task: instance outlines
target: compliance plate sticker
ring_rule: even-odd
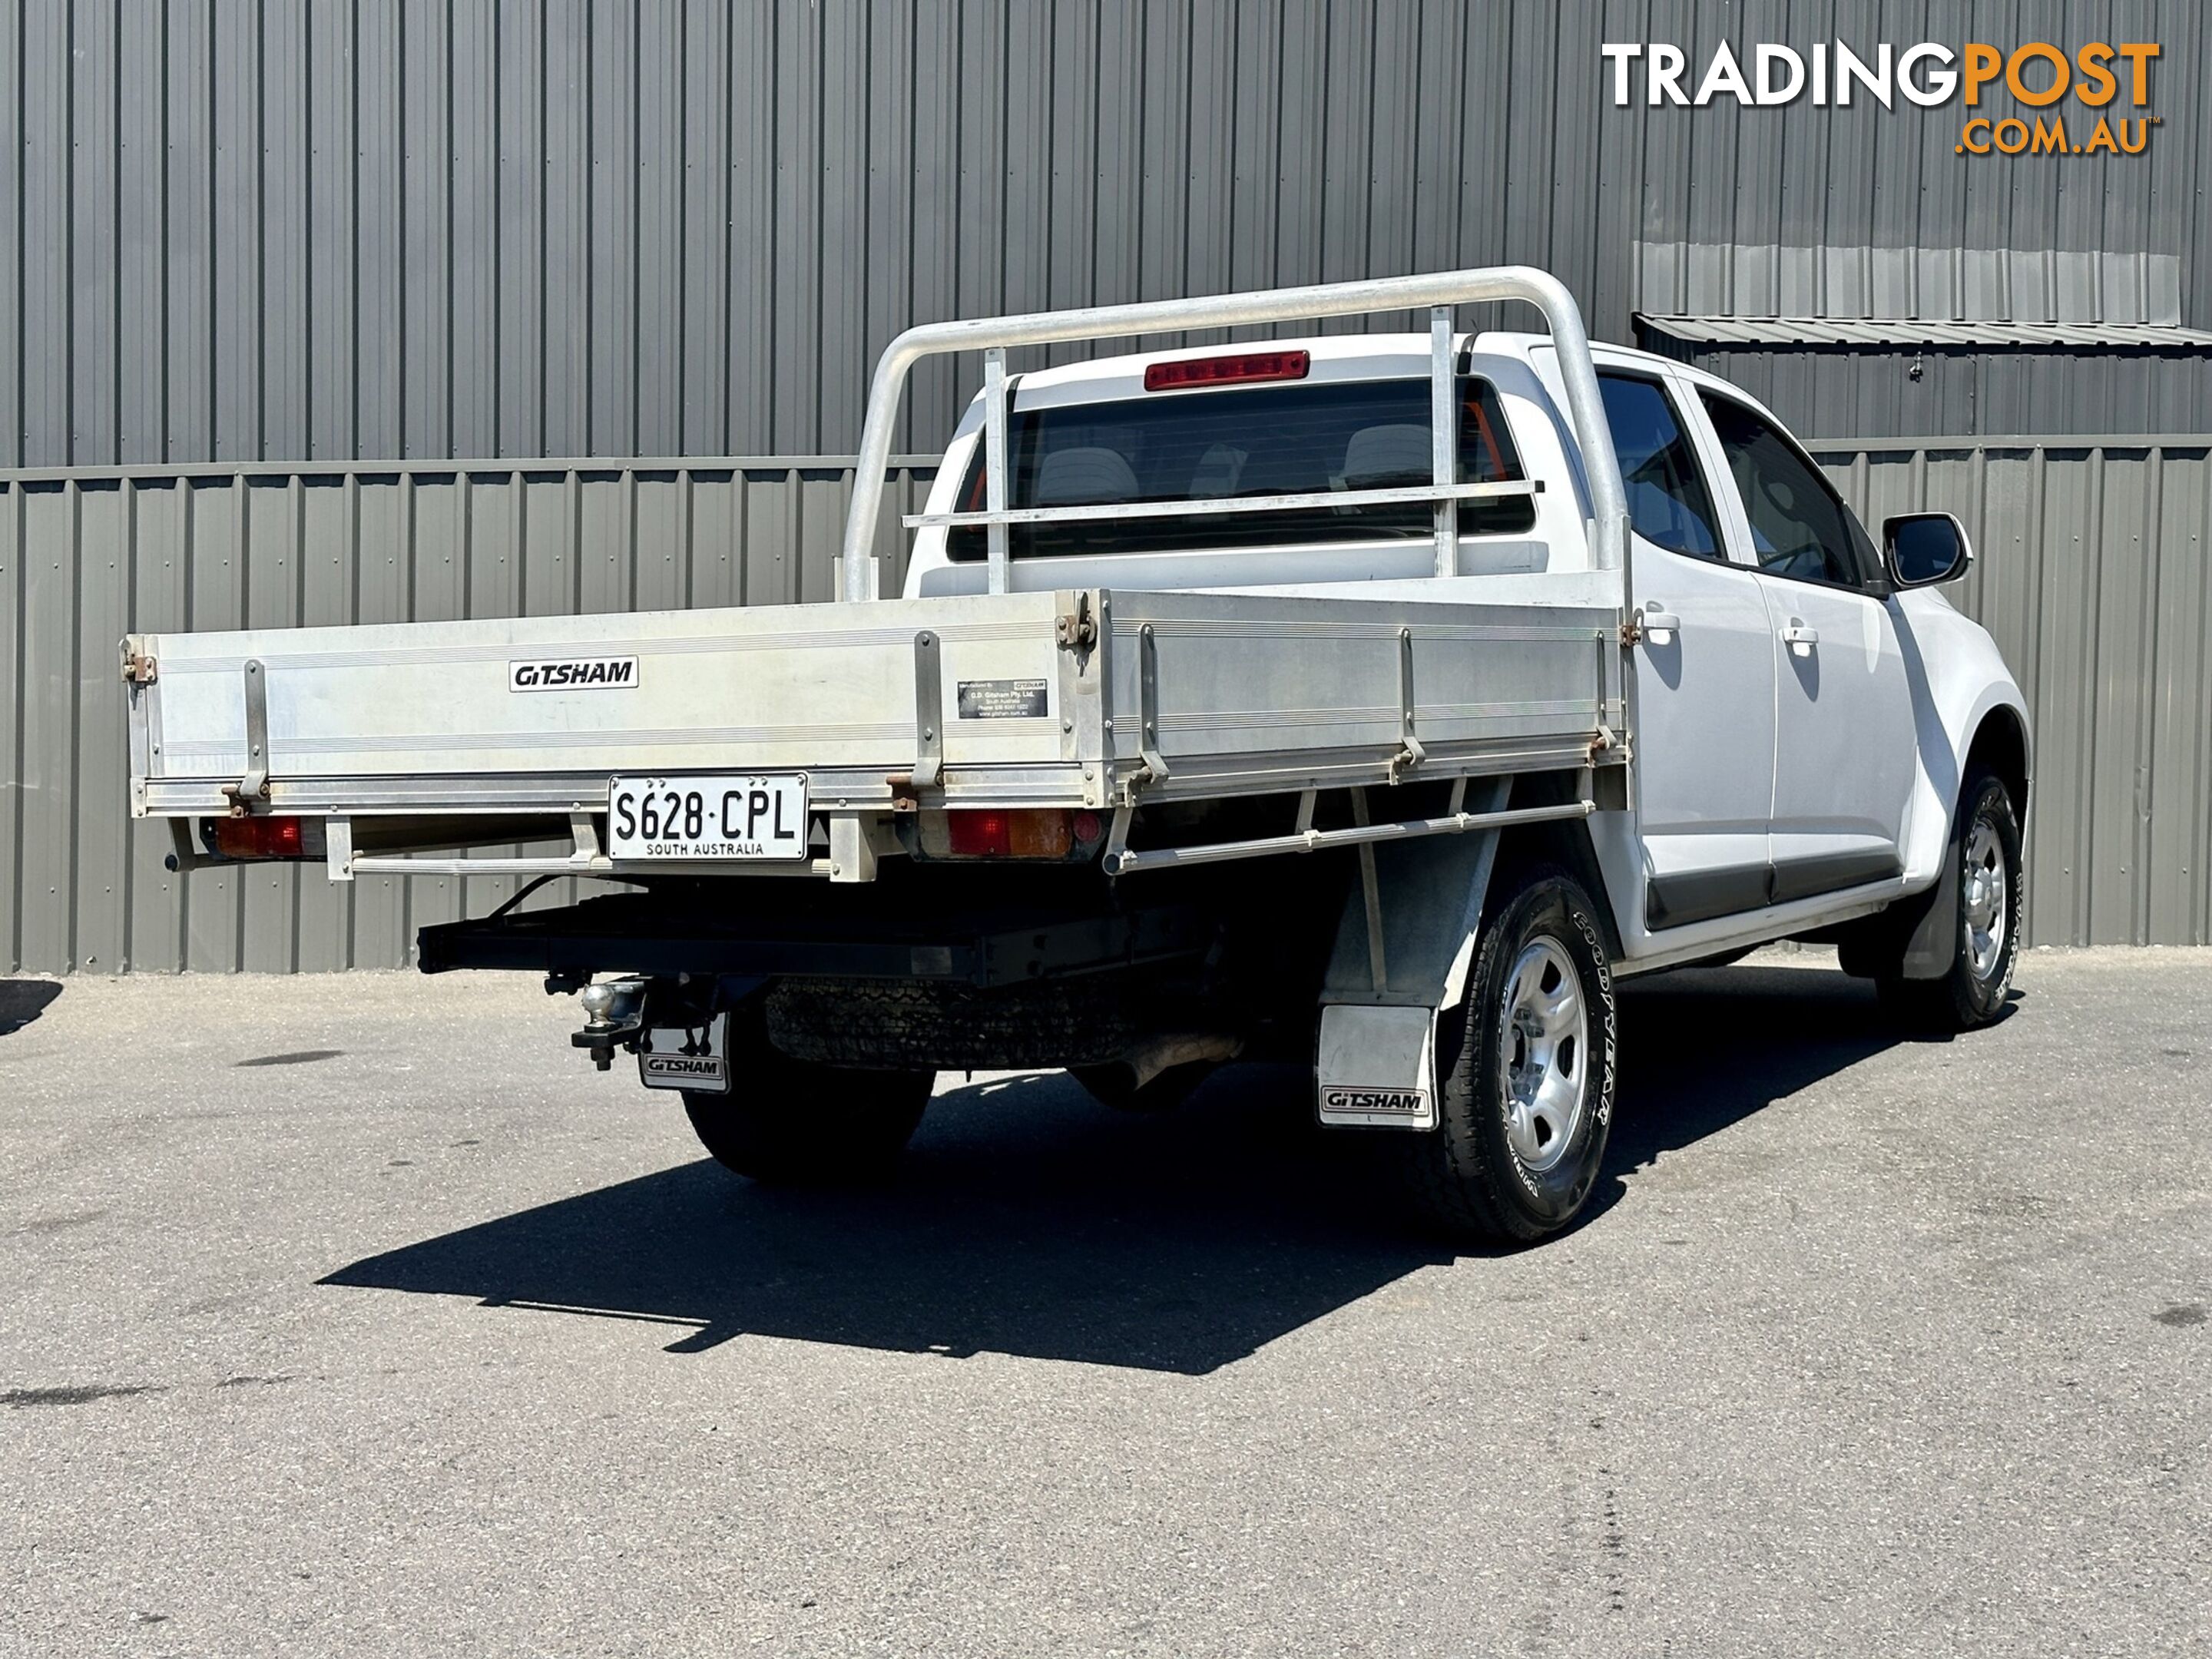
[[[963,720],[1045,718],[1048,714],[1047,683],[1044,678],[963,681],[957,684],[957,716]]]

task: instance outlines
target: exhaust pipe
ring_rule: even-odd
[[[1204,1062],[1224,1063],[1237,1058],[1244,1046],[1240,1037],[1224,1033],[1188,1033],[1151,1038],[1122,1055],[1116,1063],[1132,1073],[1133,1088],[1141,1088],[1168,1070],[1186,1065]]]

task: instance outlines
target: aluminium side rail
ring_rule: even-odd
[[[1462,485],[1457,480],[1452,419],[1452,307],[1516,299],[1543,313],[1557,349],[1569,416],[1590,495],[1592,553],[1598,569],[1623,569],[1627,545],[1627,502],[1583,324],[1572,295],[1555,276],[1531,267],[1507,266],[919,325],[900,333],[881,354],[872,382],[842,548],[840,597],[857,602],[878,597],[880,565],[872,550],[897,412],[911,368],[924,356],[973,350],[984,352],[986,509],[980,513],[913,515],[906,525],[982,526],[987,532],[989,592],[1010,588],[1008,525],[1139,514],[1112,507],[1008,509],[1006,475],[1007,348],[1289,322],[1427,307],[1431,312],[1433,483],[1427,488],[1340,493],[1328,498],[1336,506],[1423,499],[1435,504],[1438,575],[1455,569],[1458,501],[1529,491],[1529,483]],[[1308,503],[1308,496],[1256,495],[1172,503],[1176,514],[1282,511]]]

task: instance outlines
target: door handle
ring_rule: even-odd
[[[1810,657],[1819,642],[1820,635],[1817,629],[1793,618],[1790,624],[1780,630],[1780,637],[1793,653],[1801,657]]]
[[[1640,607],[1638,619],[1644,638],[1651,644],[1664,645],[1670,643],[1679,633],[1680,623],[1679,617],[1665,610],[1660,602],[1651,601]]]

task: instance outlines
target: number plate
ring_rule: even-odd
[[[617,861],[797,860],[808,854],[807,783],[804,774],[744,774],[617,778],[611,782],[609,801],[609,854]]]

